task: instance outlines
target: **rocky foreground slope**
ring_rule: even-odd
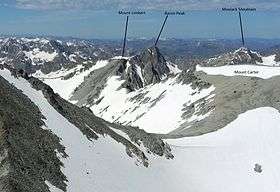
[[[91,164],[98,152],[95,150],[97,143],[101,142],[119,148],[120,153],[119,155],[125,159],[133,158],[131,161],[148,168],[149,162],[148,153],[169,158],[173,158],[169,146],[161,140],[154,136],[136,128],[130,127],[126,127],[109,123],[93,115],[89,109],[85,108],[80,108],[67,102],[54,93],[51,88],[35,78],[25,76],[8,67],[1,66],[0,71],[0,103],[1,153],[0,190],[9,192],[19,191],[24,192],[50,191],[51,188],[63,191],[86,191],[91,190],[91,186],[94,186],[94,181],[89,178],[95,173],[91,168]],[[102,154],[102,147],[98,150]]]

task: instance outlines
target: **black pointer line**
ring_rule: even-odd
[[[242,44],[244,48],[245,45],[244,34],[243,30],[243,26],[241,14],[239,11],[239,18],[240,24],[240,28],[242,39]]]
[[[168,14],[167,14],[163,23],[160,31],[156,40],[155,45],[156,47],[159,40],[160,37],[165,25],[168,18]]]
[[[123,57],[124,57],[126,45],[127,33],[128,26],[129,16],[127,16],[126,19],[125,31],[123,43],[122,56]]]

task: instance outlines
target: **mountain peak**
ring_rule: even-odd
[[[143,52],[146,51],[150,51],[148,52],[153,53],[160,54],[160,51],[158,47],[156,46],[152,46],[146,49],[145,48]]]
[[[257,52],[251,51],[249,48],[245,47],[240,47],[240,48],[232,52],[226,53],[214,58],[212,58],[208,60],[206,65],[209,66],[218,66],[231,65],[250,64],[256,64],[263,63],[262,56]]]
[[[245,47],[241,47],[237,49],[233,52],[236,53],[241,52],[248,53],[249,49],[250,48]]]
[[[166,76],[171,72],[164,57],[160,52],[160,51],[157,47],[153,46],[145,49],[139,54],[131,57],[127,57],[117,56],[109,60],[110,65],[116,68],[115,74],[122,77],[121,78],[125,82],[121,85],[131,91],[133,91],[142,88],[147,85],[158,83]],[[106,70],[112,70],[111,69]]]
[[[165,58],[164,57],[161,53],[158,47],[154,46],[153,46],[151,47],[150,47],[146,49],[143,50],[140,54],[140,55],[142,58],[147,57],[147,59],[154,60],[157,62],[166,62]]]

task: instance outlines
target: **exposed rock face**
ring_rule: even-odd
[[[59,143],[60,139],[50,131],[40,127],[45,124],[42,120],[43,116],[40,112],[38,107],[34,104],[24,95],[20,91],[16,89],[0,76],[0,130],[0,159],[1,163],[0,168],[0,191],[9,192],[33,192],[37,191],[48,192],[48,187],[45,182],[47,180],[55,186],[63,190],[66,190],[66,179],[60,169],[62,165],[56,154],[56,151],[67,156],[64,152],[64,147]]]
[[[227,53],[220,56],[216,58],[209,59],[206,63],[205,65],[208,66],[219,66],[230,65],[249,64],[254,64],[263,63],[262,58],[258,53],[254,52],[253,52],[247,48],[242,47],[242,48],[239,49],[233,52]]]
[[[170,71],[167,65],[167,63],[165,59],[157,47],[150,47],[152,48],[145,49],[141,54],[134,57],[130,59],[131,67],[134,65],[140,66],[143,78],[143,83],[144,85],[148,85],[153,83],[157,83],[161,81],[162,76],[167,75]]]
[[[146,49],[140,54],[133,57],[128,60],[127,61],[124,66],[120,66],[120,68],[127,68],[124,70],[119,70],[117,71],[122,71],[120,74],[123,80],[125,80],[123,87],[127,88],[128,90],[133,91],[144,87],[144,86],[160,82],[164,76],[166,76],[169,74],[170,70],[167,65],[167,62],[157,47],[151,47],[147,49]]]
[[[142,88],[147,85],[158,83],[166,76],[170,73],[170,69],[168,67],[167,62],[157,47],[150,47],[152,48],[145,49],[142,53],[131,58],[111,59],[108,64],[104,67],[94,71],[90,74],[78,88],[74,91],[73,95],[70,100],[74,100],[78,101],[77,105],[89,104],[93,104],[94,100],[98,97],[100,93],[106,85],[108,79],[113,76],[119,76],[119,79],[124,81],[120,88],[125,88],[129,91],[134,91],[138,89]]]
[[[124,72],[120,75],[123,77],[121,78],[125,80],[123,87],[127,88],[128,90],[133,91],[144,87],[144,79],[142,77],[142,71],[141,67],[134,63],[127,67],[127,70],[123,71]]]
[[[254,171],[257,173],[262,173],[262,166],[258,164],[255,164]]]
[[[278,52],[275,56],[275,60],[276,62],[280,62],[280,52]]]
[[[205,88],[209,88],[211,85],[210,83],[205,81],[201,79],[197,76],[195,74],[195,67],[193,67],[188,70],[185,70],[180,73],[177,80],[179,84],[181,81],[184,84],[191,84],[192,88],[195,89],[201,90]]]

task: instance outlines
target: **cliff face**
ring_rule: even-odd
[[[129,61],[131,65],[129,66],[126,80],[128,87],[129,85],[132,89],[135,88],[141,88],[147,85],[160,82],[163,76],[165,76],[169,74],[170,70],[167,65],[167,62],[157,47],[152,47],[147,49],[146,49],[139,55],[137,55],[133,57]]]
[[[128,89],[130,91],[134,91],[141,88],[145,87],[147,85],[158,83],[166,76],[171,72],[169,68],[166,60],[157,47],[151,47],[146,49],[145,49],[138,55],[136,55],[128,59],[120,59],[117,61],[119,64],[116,70],[116,75],[121,76],[121,79],[124,80],[123,87]]]

